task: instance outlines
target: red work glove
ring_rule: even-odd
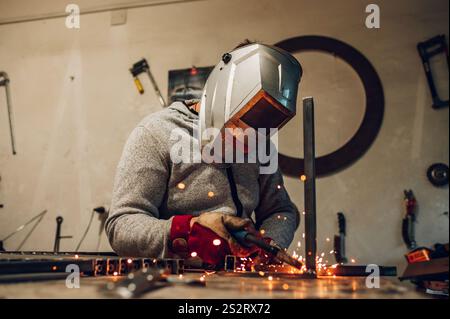
[[[232,254],[241,257],[246,257],[256,252],[259,249],[255,247],[245,248],[239,245],[226,229],[235,230],[245,229],[252,232],[254,229],[250,220],[245,219],[221,213],[204,213],[197,217],[193,217],[188,215],[180,215],[173,218],[170,237],[172,244],[172,251],[181,257],[197,256],[202,259],[203,263],[211,265],[222,265],[226,255]]]

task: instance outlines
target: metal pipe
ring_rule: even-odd
[[[303,98],[303,119],[304,141],[304,171],[305,183],[304,187],[305,217],[305,253],[306,269],[308,273],[314,276],[316,275],[316,235],[317,231],[316,226],[316,201],[315,178],[315,160],[314,115],[314,102],[312,97]]]
[[[8,117],[10,130],[10,134],[12,150],[12,155],[16,155],[15,139],[14,134],[13,118],[12,109],[12,105],[9,86],[10,80],[6,72],[2,71],[0,71],[0,86],[4,86],[5,87],[6,95],[6,100]]]
[[[161,0],[157,1],[153,1],[149,3],[148,1],[140,1],[133,3],[125,3],[112,5],[108,5],[99,7],[93,7],[89,9],[81,10],[80,15],[99,13],[112,11],[141,8],[146,7],[184,3],[192,2],[205,1],[206,0]],[[69,13],[63,12],[53,12],[39,15],[9,18],[5,19],[0,19],[0,25],[29,22],[67,17]]]

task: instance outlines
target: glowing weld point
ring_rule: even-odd
[[[214,239],[213,241],[213,245],[217,246],[221,245],[221,240],[219,239]]]
[[[192,252],[191,255],[191,257],[196,257],[197,255],[197,253],[196,252]]]

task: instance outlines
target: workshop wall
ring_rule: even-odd
[[[28,250],[52,250],[57,214],[64,217],[62,234],[75,236],[62,241],[61,250],[73,250],[87,225],[93,206],[109,205],[115,168],[128,134],[143,117],[161,108],[148,82],[144,79],[145,95],[138,94],[128,70],[132,63],[143,57],[147,58],[162,91],[166,96],[168,70],[215,64],[221,55],[246,37],[271,44],[298,35],[324,35],[339,39],[357,48],[372,62],[382,81],[386,100],[384,119],[380,133],[369,151],[353,165],[340,172],[317,180],[319,252],[324,251],[328,256],[337,227],[336,212],[343,211],[347,218],[347,254],[359,263],[376,263],[386,265],[402,265],[405,250],[400,231],[403,214],[403,188],[414,189],[420,208],[415,237],[420,245],[430,245],[436,242],[449,242],[448,187],[439,190],[429,183],[425,174],[427,167],[434,162],[448,163],[449,109],[432,110],[430,93],[416,48],[417,43],[438,34],[448,34],[448,0],[424,0],[376,1],[381,10],[381,29],[365,28],[365,8],[370,1],[330,1],[208,0],[139,8],[127,10],[126,25],[111,26],[111,12],[81,15],[81,29],[66,29],[64,18],[0,25],[0,69],[9,73],[14,111],[18,155],[11,155],[4,94],[0,91],[0,204],[0,239],[43,209],[50,211],[22,248]],[[317,139],[317,155],[329,153],[347,141],[357,129],[364,112],[364,92],[356,75],[350,67],[334,57],[317,53],[297,54],[305,73],[300,90],[300,97],[313,95],[316,99]],[[301,155],[300,114],[280,133],[280,150],[287,155]],[[99,223],[96,217],[81,250],[110,249],[105,237],[98,243]],[[0,3],[0,19],[31,9],[24,2],[5,0]],[[292,198],[302,211],[303,186],[300,179],[286,178],[285,182]],[[4,243],[7,249],[16,249],[26,235],[26,230]],[[303,232],[303,220],[291,248],[297,248]],[[56,8],[56,1],[41,1],[43,8]],[[65,3],[78,1],[57,1],[63,12]],[[109,3],[90,0],[88,5]]]

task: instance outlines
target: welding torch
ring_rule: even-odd
[[[267,243],[264,239],[260,238],[249,232],[245,230],[229,230],[230,234],[235,238],[238,243],[244,247],[248,248],[254,245],[260,248],[266,252],[272,255],[277,259],[282,262],[286,263],[298,269],[302,269],[302,263],[296,259],[292,257],[280,248],[274,245]]]

